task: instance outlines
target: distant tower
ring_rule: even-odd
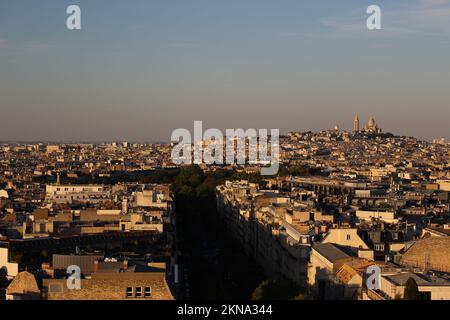
[[[375,120],[373,116],[370,116],[366,129],[368,132],[377,133],[381,133],[382,130],[378,127],[378,125]]]
[[[376,125],[376,123],[374,117],[371,115],[369,119],[367,127],[368,129],[373,131],[375,129]]]
[[[122,202],[122,212],[123,214],[127,214],[128,212],[128,201],[127,197],[123,197]]]
[[[357,112],[355,115],[354,121],[354,125],[353,130],[354,132],[358,132],[359,130],[359,118]]]

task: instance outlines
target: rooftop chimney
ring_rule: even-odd
[[[96,260],[94,262],[94,271],[92,272],[96,273],[99,272],[100,267],[99,262],[100,261]]]

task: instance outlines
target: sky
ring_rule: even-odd
[[[0,141],[169,141],[172,131],[178,128],[193,130],[193,120],[203,120],[203,128],[234,128],[279,129],[283,132],[331,129],[337,124],[342,129],[351,129],[356,111],[362,124],[372,115],[384,131],[431,140],[438,137],[450,138],[450,0],[342,0],[338,1],[310,0],[71,0],[0,0]],[[67,30],[66,25],[66,7],[73,4],[81,7],[81,30]],[[373,3],[381,8],[381,30],[367,30],[367,7]]]

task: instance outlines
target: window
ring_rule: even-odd
[[[392,239],[394,240],[398,240],[398,233],[392,233]]]
[[[420,293],[419,291],[420,300],[431,300],[431,292],[429,291],[421,291]]]
[[[144,294],[146,298],[151,297],[151,288],[149,287],[145,287],[145,291]]]
[[[136,297],[142,297],[142,287],[137,287],[135,288],[136,290]]]
[[[347,240],[350,240],[351,237],[348,233],[346,237],[347,237]]]
[[[132,298],[133,296],[133,288],[131,287],[127,287],[126,292],[126,297],[128,298]]]

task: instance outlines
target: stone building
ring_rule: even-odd
[[[399,263],[404,266],[416,268],[420,268],[425,270],[446,272],[450,272],[450,237],[433,237],[419,240],[414,242],[406,247],[402,256],[400,259]]]
[[[41,294],[35,278],[33,274],[26,271],[24,271],[17,274],[6,289],[6,300],[40,300]]]
[[[123,270],[108,270],[104,272],[97,272],[86,278],[81,280],[81,289],[69,289],[67,283],[67,279],[43,279],[43,299],[54,300],[174,300],[166,281],[165,263],[163,267],[149,267],[141,265],[137,265]]]

